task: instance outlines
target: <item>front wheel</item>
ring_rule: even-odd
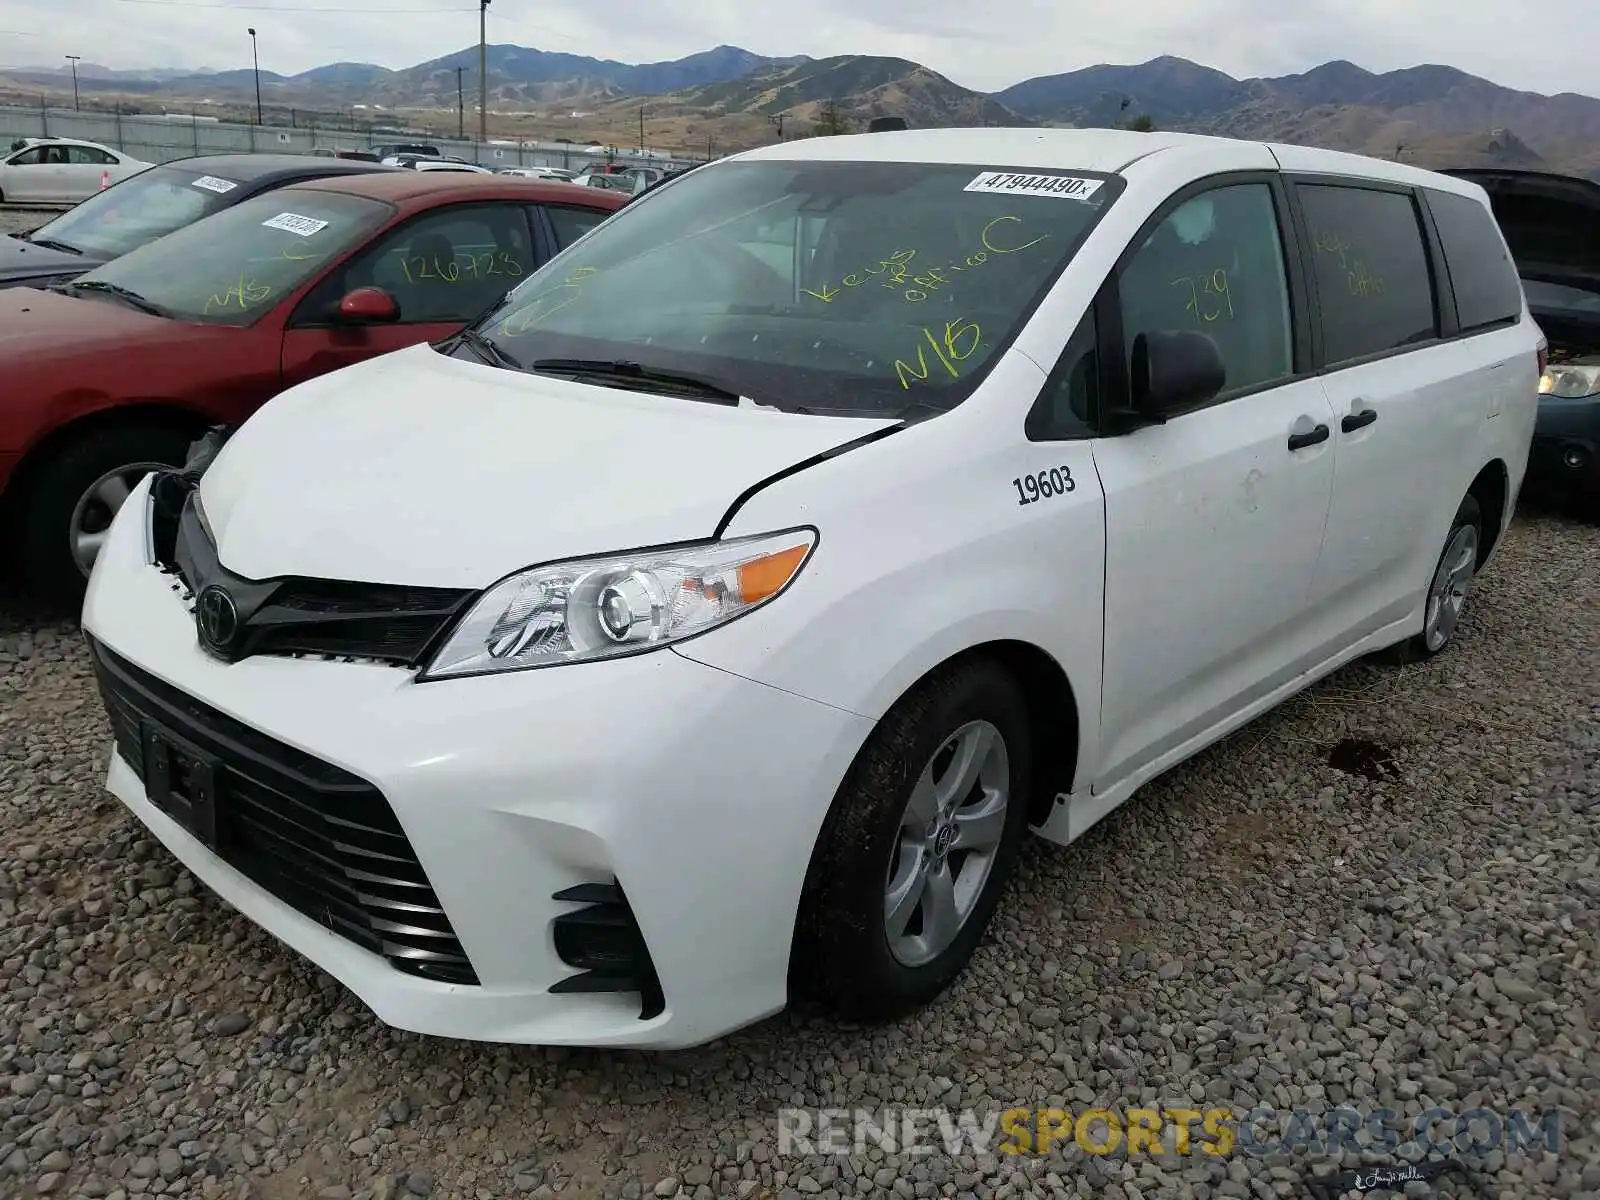
[[[19,544],[23,586],[49,600],[66,604],[80,600],[95,559],[117,512],[133,488],[150,472],[183,465],[191,438],[174,430],[150,427],[121,427],[94,431],[66,445],[33,472],[20,508],[17,533]]]
[[[882,1020],[903,1016],[937,997],[966,966],[992,917],[1026,828],[1031,761],[1026,704],[1015,681],[998,663],[980,659],[961,663],[921,683],[886,714],[859,754],[831,806],[812,857],[799,910],[790,991],[817,1000],[845,1019]]]

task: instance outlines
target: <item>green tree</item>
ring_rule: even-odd
[[[1124,127],[1131,131],[1148,133],[1155,131],[1156,127],[1151,117],[1143,114],[1130,119]]]
[[[831,100],[825,103],[813,130],[815,136],[829,136],[849,133],[849,123],[836,102]]]

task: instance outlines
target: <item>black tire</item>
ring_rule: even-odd
[[[790,973],[790,994],[820,1004],[840,1018],[862,1021],[894,1020],[920,1008],[944,991],[966,966],[983,935],[1006,884],[1026,828],[1032,759],[1026,701],[1012,676],[994,661],[975,657],[921,682],[886,714],[858,754],[830,807],[812,857],[799,909]],[[1002,833],[989,874],[963,927],[945,951],[924,965],[909,968],[893,956],[884,926],[884,906],[889,867],[912,788],[926,765],[964,723],[976,720],[991,722],[1006,743],[1011,789]]]
[[[41,599],[58,604],[80,603],[87,581],[72,552],[70,531],[73,512],[84,493],[107,473],[131,464],[148,463],[182,466],[193,437],[178,430],[156,426],[121,426],[92,431],[60,448],[28,473],[15,515],[14,537],[17,544],[21,586]]]
[[[1460,531],[1465,528],[1471,528],[1480,558],[1483,541],[1483,524],[1480,506],[1473,495],[1469,494],[1463,498],[1446,535],[1437,560],[1425,584],[1424,597],[1428,597],[1448,551]],[[1433,658],[1450,646],[1453,640],[1453,630],[1439,646],[1430,648],[1428,641],[1428,630],[1425,624],[1424,630],[1391,648],[1388,655],[1391,661],[1400,664],[1416,663]],[[1425,601],[1425,623],[1427,619],[1427,605]]]

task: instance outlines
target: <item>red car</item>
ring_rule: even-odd
[[[456,333],[557,252],[627,202],[621,193],[488,174],[398,172],[322,179],[283,188],[245,201],[159,239],[52,290],[0,290],[0,515],[22,584],[68,602],[80,594],[100,543],[120,502],[149,469],[183,463],[189,446],[209,425],[239,423],[278,392],[307,379],[373,356]]]

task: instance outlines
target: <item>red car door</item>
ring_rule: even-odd
[[[525,206],[509,200],[460,203],[430,209],[384,231],[367,247],[337,266],[304,297],[289,319],[282,342],[282,383],[285,388],[359,361],[452,334],[488,309],[542,261]],[[399,319],[385,323],[355,323],[339,317],[339,302],[350,290],[378,287],[397,302]]]

